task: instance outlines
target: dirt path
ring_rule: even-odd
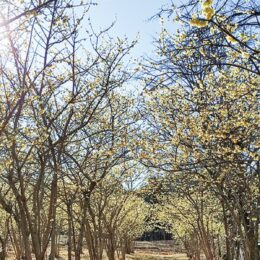
[[[127,256],[127,259],[129,260],[133,259],[138,260],[155,260],[159,259],[172,260],[188,260],[186,254],[175,254],[171,255],[155,254],[140,253],[142,252],[138,253],[133,254],[135,255],[131,255]]]

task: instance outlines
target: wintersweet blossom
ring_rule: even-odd
[[[208,25],[208,21],[201,20],[197,18],[192,18],[191,22],[190,20],[190,25],[196,27],[206,27]]]

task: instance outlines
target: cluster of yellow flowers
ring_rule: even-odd
[[[231,43],[237,43],[236,39],[228,35],[227,34],[226,39],[227,41]]]
[[[212,6],[213,2],[213,0],[204,0],[202,4],[202,13],[206,20],[203,20],[200,19],[196,17],[192,17],[191,22],[190,20],[190,24],[191,26],[200,27],[206,27],[208,25],[208,21],[207,20],[209,20],[214,16],[215,12]]]
[[[208,25],[208,21],[204,21],[197,18],[192,18],[191,22],[190,20],[190,24],[191,26],[200,27],[206,27]]]
[[[207,1],[203,2],[202,7],[202,12],[206,19],[209,20],[212,18],[215,13],[214,9],[212,7],[213,0],[205,0]]]
[[[242,58],[247,59],[250,57],[250,54],[246,52],[242,51],[242,56],[241,54]]]

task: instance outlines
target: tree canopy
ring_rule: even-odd
[[[130,55],[137,42],[109,36],[111,26],[97,32],[88,18],[88,14],[96,4],[90,1],[56,0],[22,0],[16,1],[0,0],[0,44],[0,227],[0,259],[5,259],[11,249],[13,259],[42,260],[48,258],[53,260],[62,254],[61,236],[65,237],[66,258],[78,260],[87,254],[90,260],[103,260],[105,254],[109,260],[126,259],[126,255],[133,252],[133,241],[154,229],[162,229],[171,234],[176,243],[181,243],[188,255],[198,260],[204,255],[207,260],[220,259],[239,259],[254,260],[260,257],[259,237],[260,211],[259,112],[260,54],[259,56],[260,2],[252,0],[188,0],[179,5],[172,3],[163,8],[151,19],[161,19],[162,25],[161,34],[155,41],[155,54],[145,57],[137,67]],[[135,93],[130,84],[138,84],[141,88]],[[169,25],[177,25],[176,33],[169,29]]]

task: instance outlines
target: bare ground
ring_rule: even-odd
[[[151,242],[143,241],[141,242],[139,241],[134,244],[135,249],[135,253],[127,256],[126,260],[161,260],[159,259],[166,260],[186,260],[188,259],[186,255],[187,254],[182,253],[176,245],[173,241],[155,241]],[[67,251],[65,246],[61,246],[60,249],[60,260],[66,260],[67,258]],[[13,252],[9,252],[9,256],[5,259],[11,260],[15,259],[12,253]],[[87,250],[83,256],[82,254],[82,260],[88,260],[89,258],[87,254]],[[103,260],[107,260],[106,256]]]
[[[161,254],[151,254],[144,252],[139,252],[128,256],[127,259],[144,260],[155,260],[159,259],[172,260],[187,260],[186,254],[173,254],[169,255]]]

